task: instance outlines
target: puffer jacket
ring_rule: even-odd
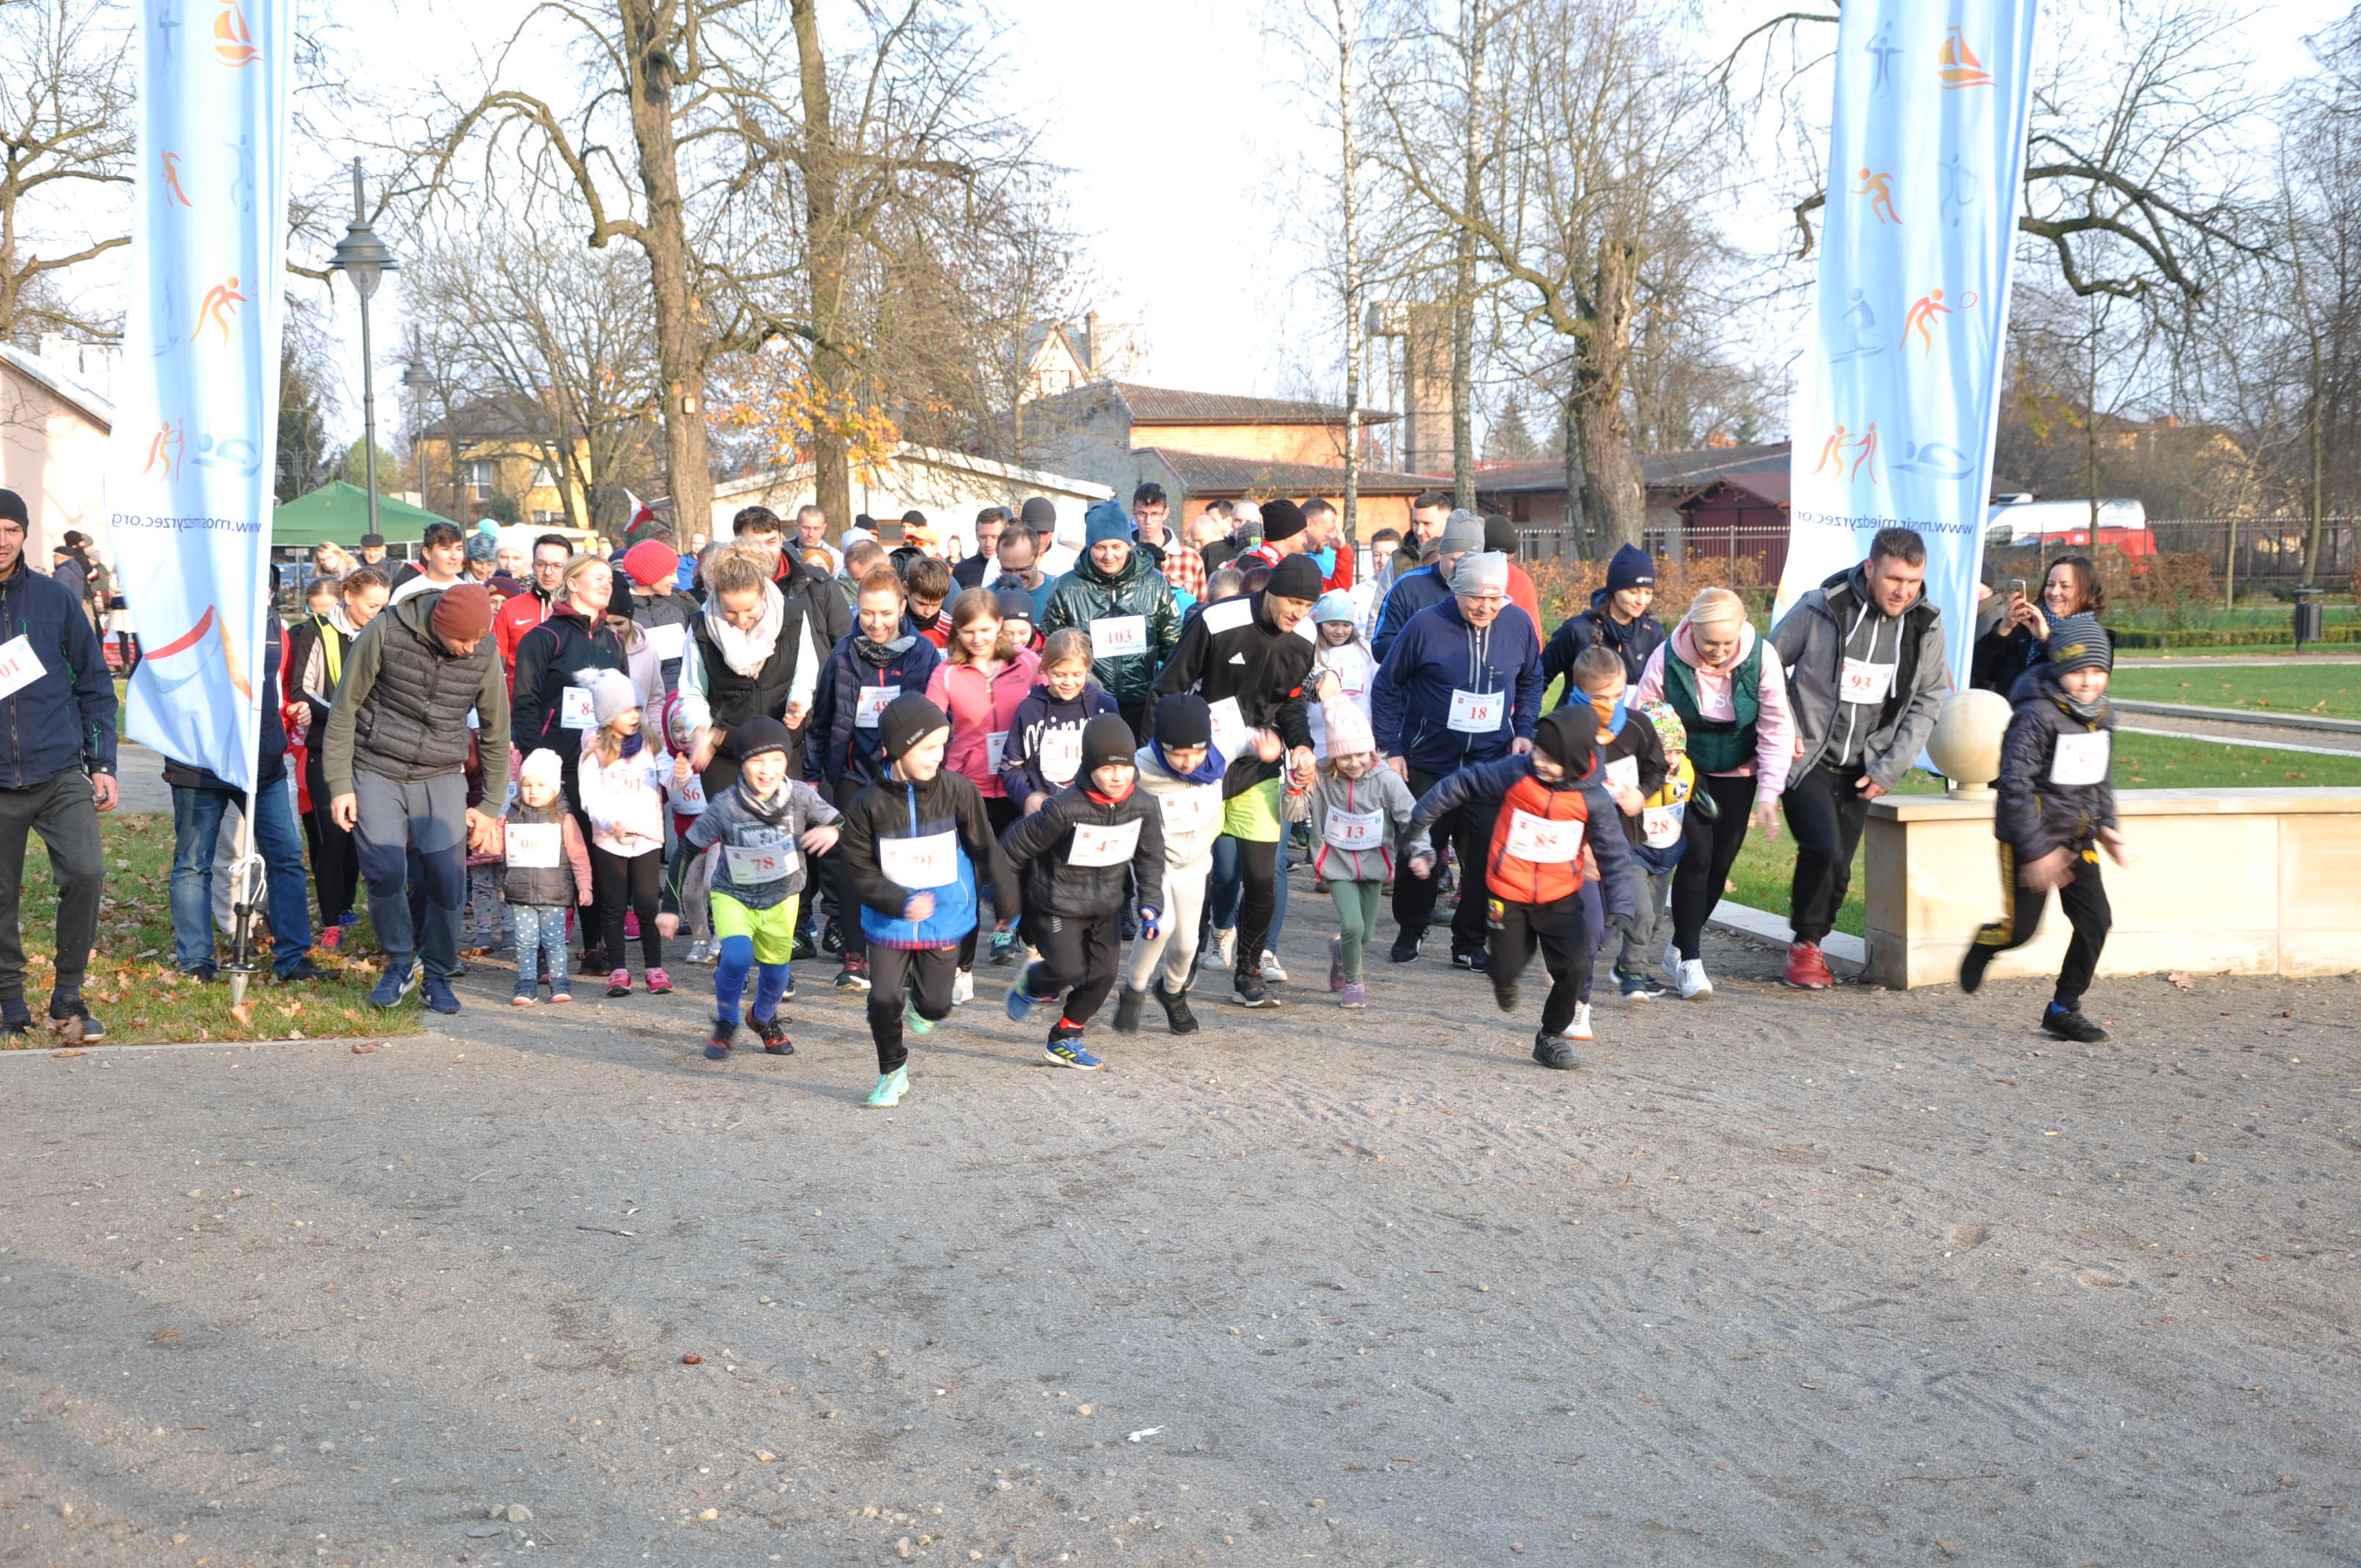
[[[116,768],[116,696],[104,651],[79,598],[52,578],[36,572],[21,556],[15,569],[0,581],[0,641],[25,637],[41,663],[38,676],[4,699],[5,754],[0,757],[0,787],[25,790],[75,767],[112,775]]]
[[[1055,581],[1038,627],[1044,635],[1067,627],[1081,628],[1093,636],[1093,678],[1121,705],[1137,705],[1146,699],[1159,671],[1180,639],[1181,620],[1169,581],[1157,571],[1144,549],[1133,548],[1120,575],[1110,577],[1100,570],[1086,552],[1073,570]],[[1110,657],[1099,650],[1105,629],[1093,630],[1093,623],[1131,617],[1141,618],[1143,644],[1139,652]]]
[[[1114,916],[1124,910],[1127,888],[1136,882],[1138,905],[1162,911],[1164,857],[1161,804],[1136,782],[1122,799],[1111,802],[1090,788],[1070,786],[1060,791],[1038,811],[1010,825],[1001,845],[1011,865],[1023,870],[1023,899],[1027,913],[1088,920]],[[1093,828],[1131,837],[1131,854],[1104,864],[1076,864],[1077,834]]]
[[[1520,754],[1458,771],[1437,783],[1418,803],[1411,829],[1424,833],[1439,817],[1459,806],[1498,802],[1487,861],[1487,887],[1495,897],[1523,904],[1550,904],[1577,894],[1583,883],[1579,855],[1563,861],[1531,859],[1514,852],[1520,815],[1562,824],[1581,824],[1581,841],[1591,850],[1599,872],[1600,894],[1610,915],[1635,915],[1627,876],[1632,855],[1617,822],[1620,813],[1604,787],[1604,772],[1595,756],[1590,770],[1580,779],[1545,783],[1535,774],[1530,754]]]
[[[2020,861],[2036,859],[2061,846],[2089,848],[2098,828],[2118,825],[2111,767],[2115,715],[2103,697],[2096,716],[2085,721],[2069,709],[2054,666],[2044,662],[2025,672],[2011,694],[2015,709],[2003,743],[1994,825],[1996,838],[2011,845]],[[2070,755],[2059,757],[2061,740]]]
[[[560,598],[548,618],[524,633],[517,644],[511,713],[511,741],[522,754],[544,747],[558,752],[567,781],[574,780],[579,755],[579,740],[567,740],[562,721],[564,691],[570,686],[588,685],[582,672],[609,669],[631,675],[626,652],[601,617],[594,620],[568,600]]]
[[[1357,781],[1324,768],[1310,790],[1285,795],[1282,812],[1289,821],[1309,820],[1313,843],[1312,875],[1329,881],[1386,881],[1395,876],[1395,846],[1399,843],[1402,860],[1433,853],[1426,831],[1411,830],[1417,803],[1405,782],[1388,766],[1378,765]],[[1335,841],[1350,838],[1336,818],[1339,812],[1352,816],[1379,815],[1382,818],[1376,844],[1367,846]],[[1332,837],[1332,823],[1340,829]]]
[[[831,650],[816,691],[813,712],[804,728],[811,753],[804,776],[825,779],[831,787],[848,778],[862,784],[876,784],[885,776],[877,717],[895,693],[923,694],[940,658],[937,649],[926,639],[913,635],[881,665],[858,650],[858,632],[840,638]],[[862,691],[865,687],[892,689],[886,696],[871,697],[872,712],[862,723]]]
[[[496,743],[479,749],[484,795],[497,803],[505,802],[511,755],[496,740],[509,726],[509,693],[492,641],[485,637],[469,655],[451,655],[430,629],[436,596],[418,595],[375,616],[348,651],[324,738],[323,771],[331,796],[352,793],[355,765],[396,781],[413,782],[470,772],[474,764],[467,714],[474,709],[479,732],[493,736]]]
[[[1847,643],[1863,618],[1879,619],[1869,599],[1864,564],[1858,563],[1804,594],[1773,629],[1769,639],[1783,665],[1801,751],[1794,758],[1788,776],[1801,776],[1827,754],[1843,710],[1839,689]],[[1862,762],[1869,776],[1890,791],[1916,761],[1931,733],[1949,682],[1940,610],[1923,595],[1898,618],[1895,672],[1877,718],[1862,745]]]
[[[843,817],[838,849],[861,909],[862,930],[867,940],[900,948],[931,948],[955,945],[977,926],[979,884],[990,884],[1001,920],[1015,918],[1016,881],[986,817],[982,795],[968,779],[945,768],[923,784],[894,778],[870,785],[857,796]],[[883,865],[890,841],[931,839],[939,835],[950,835],[950,878],[939,885],[919,890],[895,882]],[[922,890],[933,895],[934,908],[924,921],[909,921],[902,914],[912,896]]]
[[[1537,633],[1531,620],[1514,605],[1503,605],[1489,627],[1478,630],[1466,621],[1455,598],[1447,598],[1411,620],[1383,659],[1372,686],[1371,717],[1376,743],[1382,755],[1402,757],[1411,768],[1434,775],[1506,755],[1516,739],[1531,740],[1540,716],[1543,689]],[[1499,693],[1502,709],[1493,729],[1479,733],[1454,729],[1449,721],[1455,692]]]

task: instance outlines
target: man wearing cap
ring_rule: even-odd
[[[1010,517],[1006,508],[988,506],[980,510],[974,521],[975,554],[953,565],[953,578],[961,589],[984,587],[989,576],[997,575],[997,545]]]
[[[919,559],[939,554],[939,547],[936,531],[922,511],[913,509],[905,512],[901,518],[902,543],[890,552],[888,559],[898,576],[907,582],[911,566]]]
[[[1095,502],[1087,515],[1086,554],[1075,568],[1054,583],[1038,625],[1043,636],[1070,626],[1083,629],[1092,639],[1093,675],[1116,704],[1123,719],[1136,736],[1141,729],[1145,707],[1159,669],[1180,638],[1180,617],[1170,585],[1130,539],[1131,521],[1120,504],[1110,499]]]
[[[439,521],[427,525],[418,562],[403,565],[397,573],[390,602],[398,604],[417,594],[440,592],[459,581],[467,562],[467,537],[453,524]]]
[[[360,565],[380,567],[387,558],[387,544],[383,536],[377,532],[368,532],[361,536],[357,547]]]
[[[1082,554],[1082,531],[1079,523],[1056,514],[1053,508],[1047,524],[1037,525],[1041,569],[1053,578],[1071,571]]]
[[[1372,722],[1378,751],[1420,797],[1458,769],[1530,751],[1543,696],[1538,631],[1529,616],[1507,599],[1509,561],[1501,553],[1478,553],[1456,561],[1448,598],[1410,618],[1381,663],[1372,687]],[[1486,968],[1487,927],[1482,869],[1489,841],[1490,817],[1463,806],[1436,821],[1434,838],[1449,838],[1458,856],[1460,892],[1451,932],[1453,967],[1479,972]],[[1397,877],[1392,908],[1400,929],[1390,956],[1397,963],[1415,960],[1438,895],[1434,878]]]
[[[1399,576],[1379,609],[1377,631],[1371,641],[1374,653],[1382,661],[1408,621],[1416,614],[1450,598],[1452,574],[1462,556],[1484,549],[1484,529],[1481,518],[1467,510],[1453,511],[1436,539],[1436,560]]]
[[[1852,861],[1871,802],[1898,785],[1930,736],[1949,681],[1940,611],[1922,592],[1927,553],[1919,533],[1890,526],[1876,532],[1867,558],[1803,594],[1770,634],[1772,645],[1784,668],[1796,731],[1795,755],[1782,798],[1796,850],[1791,894],[1792,942],[1782,981],[1795,989],[1825,989],[1835,983],[1820,948],[1846,897]]]
[[[1602,642],[1617,652],[1625,665],[1627,682],[1636,687],[1652,654],[1666,639],[1665,628],[1649,612],[1656,587],[1654,561],[1638,545],[1626,543],[1610,560],[1605,587],[1593,593],[1589,608],[1567,619],[1554,633],[1543,654],[1543,683],[1569,677],[1575,661],[1590,645]],[[1561,707],[1585,700],[1569,678],[1560,698]]]
[[[375,930],[389,962],[368,1000],[379,1008],[392,1008],[420,984],[427,1007],[445,1014],[460,1010],[448,981],[457,969],[457,944],[468,850],[493,852],[502,840],[497,804],[506,800],[509,767],[509,695],[493,643],[491,598],[482,585],[470,583],[410,598],[370,620],[348,653],[325,731],[324,771],[331,795],[331,819],[353,835]],[[488,742],[479,748],[486,815],[466,804],[471,712]],[[415,925],[404,883],[412,853],[420,865],[425,917]]]

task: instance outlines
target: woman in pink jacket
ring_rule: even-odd
[[[952,634],[944,658],[930,676],[925,695],[951,718],[951,734],[942,766],[970,779],[983,795],[987,817],[995,834],[1003,832],[1021,815],[1020,803],[1007,798],[999,768],[1014,713],[1038,680],[1038,656],[1032,650],[1012,646],[998,596],[987,587],[962,591],[951,607]],[[972,929],[961,942],[953,994],[955,1004],[972,999],[976,936]],[[994,959],[1016,943],[1011,921],[1009,930],[994,932]]]
[[[1687,730],[1687,755],[1699,775],[1700,793],[1686,813],[1685,844],[1672,887],[1673,937],[1664,957],[1667,970],[1684,1001],[1711,994],[1712,987],[1701,961],[1701,930],[1719,897],[1743,839],[1750,814],[1770,839],[1777,836],[1776,805],[1795,753],[1795,733],[1780,660],[1746,622],[1743,599],[1727,588],[1702,589],[1667,641],[1651,655],[1631,706],[1664,700],[1680,716]],[[1710,800],[1711,815],[1698,808]]]

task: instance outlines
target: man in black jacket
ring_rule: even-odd
[[[0,705],[6,720],[5,751],[0,751],[0,1033],[25,1034],[32,1022],[24,999],[25,958],[19,926],[27,832],[42,837],[59,889],[54,981],[48,1014],[52,1020],[81,1019],[83,1039],[101,1039],[104,1031],[82,1003],[81,987],[95,934],[104,872],[97,817],[116,805],[115,696],[102,649],[79,600],[24,559],[29,513],[18,493],[0,488]]]

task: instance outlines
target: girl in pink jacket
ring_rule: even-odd
[[[987,588],[962,591],[950,609],[952,630],[945,657],[930,676],[925,695],[951,718],[951,735],[942,765],[977,784],[994,834],[1002,833],[1021,815],[1020,803],[1008,798],[999,772],[1014,714],[1038,681],[1038,654],[1012,642],[997,594]],[[953,994],[955,1003],[972,998],[976,935],[972,929],[961,942]],[[1016,948],[1013,921],[994,935],[992,957],[998,963]]]

